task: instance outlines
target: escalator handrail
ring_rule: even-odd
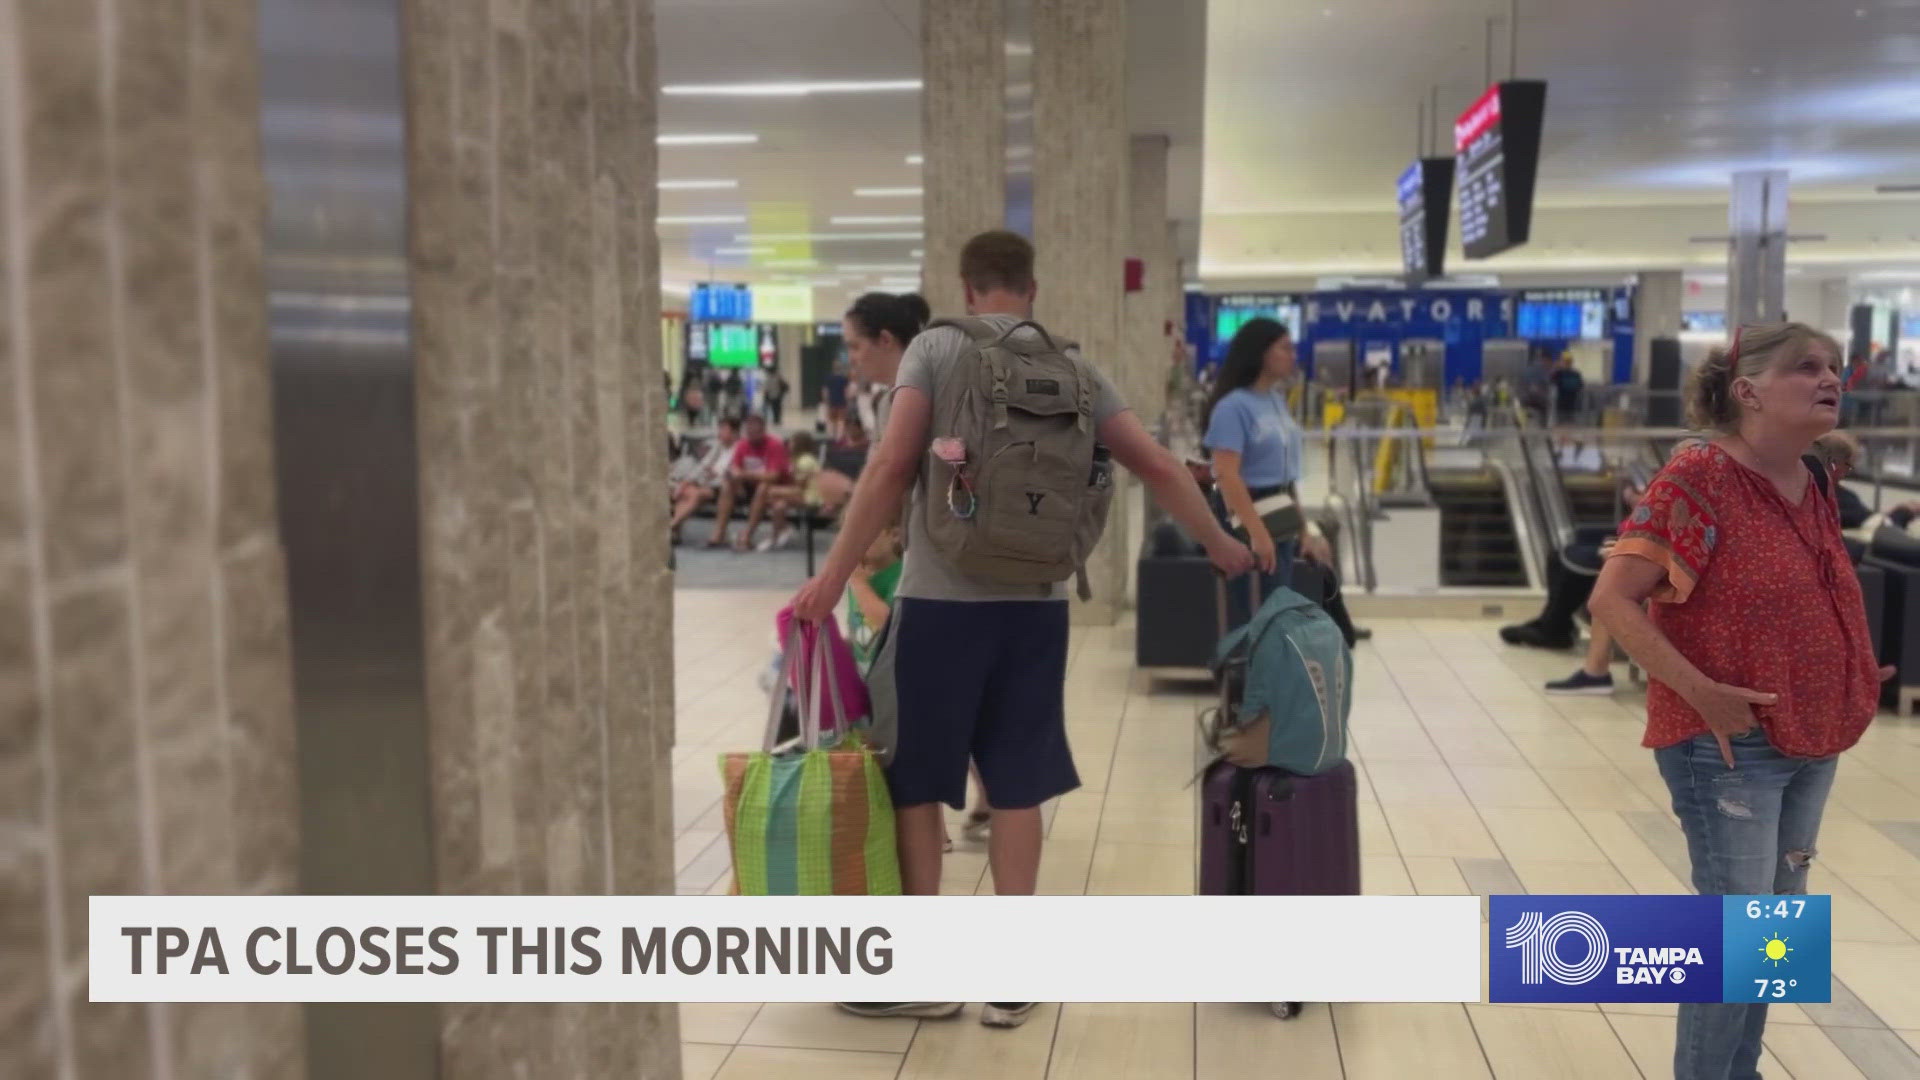
[[[1528,504],[1523,509],[1532,541],[1531,547],[1536,565],[1544,571],[1547,559],[1554,558],[1568,540],[1560,540],[1546,510],[1540,482],[1528,441],[1531,431],[1523,427],[1513,433],[1526,479],[1524,487],[1516,490],[1516,495]],[[1495,465],[1511,469],[1510,463],[1494,461]]]
[[[1531,507],[1524,507],[1513,516],[1516,529],[1523,530],[1525,535],[1516,536],[1531,588],[1545,588],[1546,566],[1537,539],[1538,522]],[[1515,474],[1515,470],[1511,462],[1489,458],[1488,464],[1506,493],[1509,501],[1529,502],[1526,487]]]

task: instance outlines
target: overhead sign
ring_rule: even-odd
[[[1457,119],[1454,129],[1458,176],[1461,241],[1467,259],[1483,259],[1528,242],[1543,126],[1546,83],[1541,81],[1510,81],[1493,85]]]
[[[807,284],[766,284],[754,286],[750,289],[752,317],[756,322],[783,324],[806,324],[814,321],[814,287]]]
[[[1401,240],[1404,270],[1409,283],[1414,284],[1443,274],[1448,218],[1455,163],[1451,158],[1418,159],[1401,175],[1398,185]]]
[[[689,320],[695,322],[746,322],[754,319],[752,293],[745,284],[702,282],[694,285],[689,300]]]

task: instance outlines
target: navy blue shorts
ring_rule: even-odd
[[[901,598],[892,614],[899,721],[888,777],[894,804],[908,806],[940,802],[961,810],[966,805],[969,758],[978,765],[989,805],[997,809],[1028,809],[1080,786],[1065,732],[1064,695],[1069,633],[1068,603],[1061,601],[951,601]]]

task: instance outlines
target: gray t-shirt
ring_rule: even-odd
[[[1065,600],[1066,582],[1043,586],[1011,586],[969,578],[948,562],[923,537],[927,492],[927,454],[932,440],[946,433],[929,430],[927,443],[918,448],[919,467],[909,506],[906,550],[897,596],[922,599],[974,601],[1033,600]],[[912,386],[934,401],[939,386],[966,353],[969,340],[964,332],[954,327],[939,327],[916,335],[902,358],[893,389]],[[1106,374],[1094,366],[1096,380],[1093,409],[1096,426],[1128,408]],[[1021,320],[1009,315],[981,316],[1005,330]],[[892,403],[891,393],[883,399],[882,432]]]

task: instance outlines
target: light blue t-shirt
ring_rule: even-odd
[[[1229,450],[1241,455],[1241,476],[1250,489],[1272,488],[1298,482],[1303,454],[1303,432],[1289,413],[1284,395],[1278,391],[1262,392],[1243,387],[1227,394],[1214,408],[1203,443],[1211,451]]]

